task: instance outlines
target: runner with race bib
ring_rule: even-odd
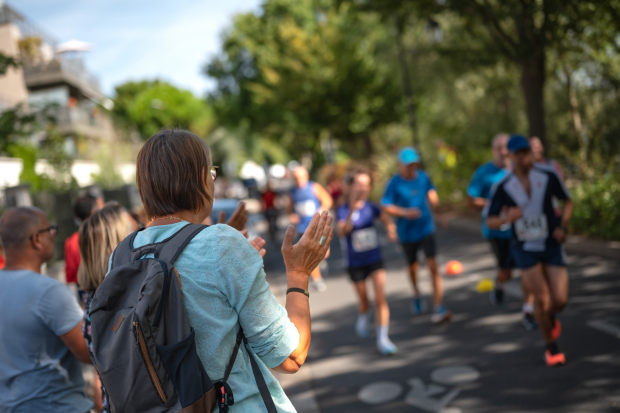
[[[468,196],[468,205],[481,212],[489,200],[492,186],[507,175],[511,169],[507,146],[509,135],[505,134],[498,134],[493,139],[492,144],[493,160],[480,166],[476,171],[467,190]],[[494,288],[490,293],[490,301],[494,306],[499,307],[503,305],[504,297],[504,284],[512,278],[512,269],[515,265],[510,252],[510,245],[512,237],[511,224],[506,224],[498,230],[489,229],[483,216],[482,221],[482,234],[490,243],[498,265],[498,271]],[[533,295],[523,288],[522,325],[530,331],[538,327],[534,316]]]
[[[414,314],[423,314],[426,310],[425,300],[420,296],[417,283],[417,273],[419,266],[417,255],[419,249],[423,249],[426,257],[426,263],[431,273],[433,290],[434,313],[431,317],[432,322],[439,323],[451,319],[451,313],[443,304],[443,280],[438,270],[435,257],[436,253],[435,228],[432,209],[433,208],[438,219],[445,225],[443,218],[438,212],[439,198],[435,187],[426,173],[419,169],[420,158],[416,150],[411,147],[405,147],[398,153],[399,173],[392,177],[388,184],[381,202],[388,213],[397,218],[397,225],[398,237],[407,259],[410,278],[414,289],[414,295],[411,305],[411,309]]]
[[[566,226],[572,214],[572,203],[569,193],[553,168],[534,164],[534,158],[529,144],[526,138],[520,135],[513,135],[507,144],[514,170],[494,186],[490,202],[485,208],[484,214],[489,228],[496,229],[507,223],[512,224],[513,238],[511,245],[511,252],[517,267],[522,271],[522,281],[527,289],[533,292],[535,299],[535,315],[546,343],[545,360],[549,367],[566,363],[564,354],[560,352],[556,341],[561,333],[561,324],[555,315],[566,306],[568,299],[568,277],[562,244],[566,238]],[[565,203],[560,217],[555,213],[552,200],[553,196]]]
[[[319,184],[309,180],[309,173],[304,167],[299,166],[293,170],[293,176],[296,182],[296,187],[291,190],[290,195],[290,201],[288,205],[289,220],[296,226],[296,239],[300,239],[303,234],[306,230],[311,220],[315,213],[330,209],[333,203],[332,199],[328,192]],[[321,274],[320,268],[318,266],[311,274],[311,281],[317,291],[322,292],[327,288]],[[329,250],[326,257],[329,256]]]
[[[380,207],[367,200],[371,190],[371,177],[369,171],[359,170],[353,174],[348,196],[348,201],[337,209],[338,230],[343,248],[345,263],[359,299],[359,313],[355,329],[358,337],[365,337],[369,334],[370,314],[370,307],[366,289],[366,279],[371,278],[375,294],[375,323],[377,335],[377,350],[384,355],[389,355],[396,352],[397,348],[391,341],[388,336],[390,314],[384,291],[386,274],[382,259],[377,232],[374,223],[376,219],[380,219],[387,228],[390,241],[396,242],[396,231],[395,226],[386,212],[382,211]]]

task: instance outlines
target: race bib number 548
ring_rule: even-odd
[[[528,217],[524,217],[516,221],[515,222],[515,229],[516,235],[519,241],[534,241],[547,238],[548,236],[548,226],[546,214],[540,214],[540,215]]]

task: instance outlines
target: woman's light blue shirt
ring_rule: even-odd
[[[279,304],[269,288],[263,266],[262,258],[241,233],[228,225],[214,225],[200,232],[186,247],[174,264],[181,278],[183,300],[191,325],[195,331],[198,354],[209,376],[214,382],[222,379],[236,340],[236,336],[241,325],[260,368],[279,412],[295,412],[294,408],[278,382],[268,369],[281,365],[297,347],[299,342],[299,333],[288,317],[286,310]],[[251,365],[245,349],[242,344],[228,381],[233,391],[235,402],[231,409],[232,413],[253,413],[266,411],[252,372]],[[183,227],[187,222],[151,227],[139,232],[134,241],[134,248],[165,240]]]

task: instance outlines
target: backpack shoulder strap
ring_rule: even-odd
[[[112,264],[110,269],[113,269],[117,267],[128,263],[133,261],[134,250],[133,247],[133,243],[136,236],[140,231],[144,230],[144,227],[134,232],[129,235],[119,243],[112,254],[112,258],[111,262]]]
[[[169,263],[173,264],[184,249],[198,233],[207,228],[209,225],[195,224],[187,224],[172,237],[158,244],[154,253],[156,258]]]

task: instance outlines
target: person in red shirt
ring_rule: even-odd
[[[263,213],[268,223],[269,227],[269,232],[270,240],[273,241],[275,240],[275,236],[277,229],[277,210],[275,204],[275,202],[277,195],[271,188],[268,183],[266,189],[261,196],[262,203]]]
[[[78,239],[78,232],[74,232],[65,242],[65,264],[66,282],[77,284],[77,273],[80,263],[80,257]],[[97,210],[103,207],[104,204],[101,198],[90,195],[87,195],[77,198],[73,205],[74,216],[79,220],[80,224]]]

